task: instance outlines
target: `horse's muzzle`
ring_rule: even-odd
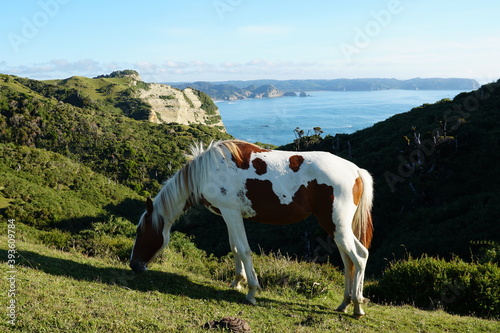
[[[139,272],[139,273],[147,271],[147,267],[145,263],[143,262],[131,262],[130,265],[131,269],[135,272]]]

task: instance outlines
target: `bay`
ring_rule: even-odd
[[[338,133],[351,133],[371,126],[396,114],[408,111],[425,103],[433,103],[444,98],[452,98],[462,91],[453,90],[381,90],[377,91],[326,91],[308,92],[309,97],[287,97],[239,100],[235,101],[220,101],[216,102],[228,133],[239,139],[251,142],[258,142],[282,145],[293,142],[295,138],[294,129],[298,127],[306,133],[313,133],[313,127],[320,127],[324,131],[323,135],[334,135]]]

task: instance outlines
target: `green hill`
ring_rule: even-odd
[[[67,80],[66,85],[52,84],[0,74],[0,143],[11,143],[50,150],[59,153],[83,164],[117,182],[124,184],[145,195],[158,191],[162,181],[166,179],[183,165],[185,151],[192,142],[201,140],[207,142],[214,139],[231,137],[215,128],[202,125],[155,124],[145,121],[138,121],[112,103],[102,101],[99,93],[91,94],[102,80],[130,80],[126,78],[107,78],[91,79],[74,77]],[[121,96],[121,103],[127,103],[127,110],[140,109],[141,105],[136,99]]]
[[[41,149],[9,144],[0,144],[0,185],[0,195],[4,203],[2,207],[4,216],[14,216],[25,224],[41,229],[65,226],[74,231],[82,229],[84,220],[105,220],[114,214],[134,220],[143,207],[143,198],[131,189],[97,173],[88,168],[61,155]]]

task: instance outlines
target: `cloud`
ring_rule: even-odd
[[[323,75],[329,71],[330,65],[322,63],[283,61],[263,59],[253,59],[246,62],[230,62],[210,63],[202,60],[182,61],[169,59],[160,62],[142,61],[130,63],[121,63],[115,62],[105,63],[90,59],[71,61],[64,59],[53,59],[46,62],[19,66],[10,66],[4,61],[0,62],[0,72],[37,79],[61,79],[77,75],[79,76],[94,77],[101,74],[106,74],[116,70],[129,69],[137,70],[145,82],[186,82],[202,80],[209,81],[217,81],[234,79],[241,80],[260,78],[291,79],[296,78],[317,78],[319,73]]]
[[[89,59],[85,59],[74,61],[73,62],[63,59],[52,59],[50,61],[28,65],[18,65],[10,66],[4,61],[2,65],[2,71],[8,74],[20,76],[24,76],[35,79],[42,79],[63,78],[76,75],[87,76],[95,75],[107,70],[109,66],[105,66],[95,60]]]
[[[415,55],[410,52],[392,55],[374,46],[363,51],[369,56],[365,57],[365,53],[361,54],[350,63],[346,65],[342,58],[333,58],[329,61],[316,62],[298,61],[288,61],[276,59],[256,58],[245,61],[239,61],[207,62],[200,59],[188,61],[181,61],[174,59],[166,59],[158,62],[150,61],[126,62],[102,62],[92,59],[84,59],[73,61],[65,59],[55,59],[29,65],[10,65],[5,61],[0,61],[0,72],[42,80],[47,79],[61,79],[77,75],[89,77],[110,73],[116,70],[130,69],[137,70],[145,82],[178,82],[271,79],[329,79],[341,77],[351,78],[362,77],[385,77],[410,78],[415,76],[428,77],[461,77],[486,78],[491,81],[498,73],[491,69],[491,64],[496,63],[492,60],[487,70],[477,64],[470,62],[468,67],[458,66],[453,72],[442,64],[446,62],[456,64],[448,53],[426,55],[425,53]],[[411,71],[407,68],[416,68]]]

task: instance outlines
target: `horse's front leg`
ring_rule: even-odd
[[[239,283],[242,276],[243,277],[242,273],[246,273],[249,291],[246,297],[247,301],[252,304],[256,304],[255,296],[260,287],[253,265],[251,257],[251,252],[244,227],[243,219],[239,211],[231,210],[221,210],[223,218],[227,226],[232,250],[235,256],[236,269],[236,273],[240,273],[241,277],[236,276],[236,278],[233,284],[236,282],[236,287]],[[238,266],[238,260],[239,258],[241,267]]]
[[[246,281],[247,280],[246,275],[242,261],[239,254],[237,252],[233,252],[234,257],[235,269],[235,277],[230,286],[236,289],[241,291],[242,287],[241,283]],[[233,241],[231,233],[229,233],[229,239],[230,245],[232,252],[235,247],[235,242]]]

